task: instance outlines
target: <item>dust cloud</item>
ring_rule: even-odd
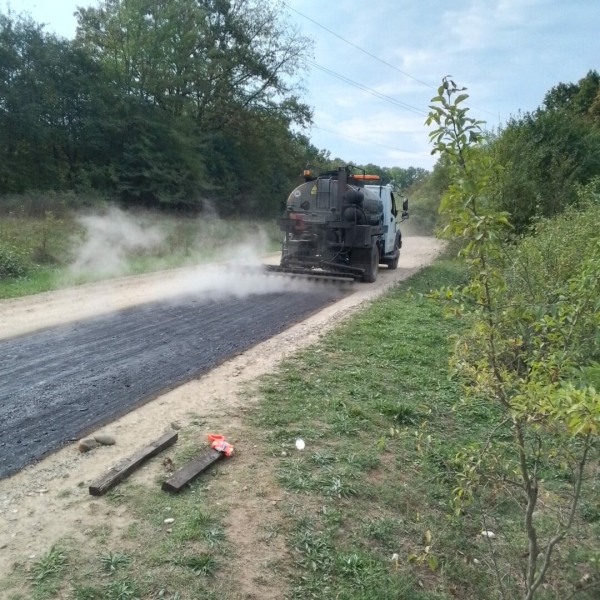
[[[126,273],[129,269],[127,258],[136,252],[146,252],[157,248],[165,241],[165,234],[158,227],[147,225],[142,221],[115,207],[111,207],[105,215],[85,215],[78,217],[78,222],[86,229],[86,235],[84,240],[77,250],[77,255],[69,270],[74,274],[89,273],[101,276],[114,276]]]
[[[249,296],[296,292],[294,293],[310,292],[317,288],[316,283],[303,279],[295,279],[285,276],[265,272],[262,266],[258,255],[253,257],[247,253],[243,259],[243,263],[232,261],[218,265],[200,265],[192,270],[186,269],[185,273],[177,274],[170,286],[170,293],[164,298],[172,303],[176,304],[187,301],[191,298],[198,300],[218,300],[232,297],[237,298],[244,298]]]
[[[230,247],[220,263],[200,265],[184,269],[174,275],[171,287],[170,301],[177,303],[190,298],[209,300],[217,300],[229,297],[242,298],[254,295],[262,295],[289,292],[311,292],[318,285],[305,279],[296,279],[272,273],[265,272],[264,263],[268,248],[268,237],[264,231],[258,231],[252,240],[244,240]]]
[[[213,207],[209,206],[197,223],[198,228],[194,246],[194,253],[190,258],[195,264],[169,270],[169,277],[156,285],[151,294],[153,298],[177,304],[190,300],[216,300],[230,297],[241,298],[249,296],[289,292],[309,292],[315,287],[315,283],[265,272],[263,262],[269,248],[269,238],[264,229],[257,228],[255,232],[236,240],[230,231],[228,222],[221,220]],[[131,273],[131,258],[136,255],[164,253],[167,246],[167,232],[159,221],[149,221],[114,207],[102,215],[81,215],[78,220],[85,230],[85,235],[70,269],[71,274],[105,278],[115,277]],[[203,254],[214,249],[215,240],[225,237],[226,242],[212,263],[199,263]],[[104,284],[110,287],[112,282],[108,279]]]

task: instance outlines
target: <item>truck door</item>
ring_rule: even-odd
[[[397,227],[397,217],[398,213],[394,193],[390,190],[386,190],[386,193],[382,199],[384,203],[384,225],[389,226],[385,235],[385,253],[387,254],[393,252],[395,243]]]

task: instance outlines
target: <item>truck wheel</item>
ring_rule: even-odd
[[[380,256],[379,255],[379,246],[374,243],[369,254],[370,261],[362,265],[364,269],[363,280],[366,283],[372,283],[376,281],[378,273],[379,267]]]
[[[386,264],[389,270],[397,270],[400,255],[399,240],[399,236],[396,236],[394,252],[395,253],[394,258],[384,261],[384,264]]]

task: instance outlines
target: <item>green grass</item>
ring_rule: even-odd
[[[298,599],[361,598],[372,600],[392,598],[428,599],[497,597],[488,545],[479,533],[484,529],[479,506],[468,507],[460,518],[453,516],[451,502],[456,484],[457,454],[466,447],[483,443],[496,423],[499,414],[484,399],[456,408],[461,396],[460,385],[448,375],[449,338],[465,325],[460,319],[445,319],[440,307],[429,300],[420,301],[417,294],[440,286],[460,284],[465,274],[453,263],[441,259],[325,337],[322,342],[288,361],[262,384],[262,403],[253,418],[257,439],[264,437],[274,464],[276,482],[288,492],[286,523],[289,545],[294,554],[293,597]],[[539,597],[561,599],[585,573],[595,569],[593,559],[598,556],[600,530],[593,507],[585,509],[588,520],[579,522],[575,538],[561,550],[557,568]],[[504,556],[503,569],[515,568],[525,547],[520,536],[521,518],[514,499],[498,491],[495,498],[484,497],[488,526],[499,534],[496,544]],[[298,453],[293,446],[297,437],[305,439],[307,450]],[[579,548],[577,560],[564,559],[573,543]],[[518,597],[515,589],[506,584],[511,597]],[[391,560],[394,553],[399,555],[397,568]],[[415,294],[407,296],[406,287],[413,286]],[[505,546],[516,542],[516,549]],[[543,515],[538,522],[543,530]]]
[[[162,232],[163,242],[148,250],[127,251],[124,263],[118,272],[110,273],[89,271],[75,272],[70,268],[86,236],[86,229],[73,214],[66,212],[57,217],[25,217],[18,214],[0,215],[0,239],[23,251],[27,258],[28,268],[26,275],[18,277],[0,277],[0,299],[13,298],[105,279],[116,276],[138,274],[227,258],[233,246],[253,242],[266,251],[277,251],[280,247],[280,235],[274,221],[264,221],[233,219],[223,220],[138,210],[129,212],[138,222]]]
[[[54,546],[40,558],[34,562],[31,570],[30,579],[32,587],[32,595],[33,599],[51,597],[57,592],[68,563],[66,552],[58,547]]]
[[[131,558],[128,554],[124,553],[115,552],[109,551],[108,553],[101,556],[100,561],[102,566],[105,571],[111,575],[115,573],[120,569],[126,566],[131,562]]]

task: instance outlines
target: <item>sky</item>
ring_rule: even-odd
[[[426,0],[284,0],[287,5],[393,66],[388,66],[355,48],[288,8],[289,19],[315,41],[310,60],[320,66],[411,107],[399,106],[349,84],[306,64],[302,75],[303,99],[314,109],[314,126],[309,135],[316,147],[328,149],[332,155],[358,164],[373,163],[385,166],[417,166],[430,168],[436,160],[430,156],[424,112],[443,76],[451,74],[458,85],[468,87],[472,116],[485,120],[489,128],[495,127],[519,111],[531,111],[542,103],[546,91],[559,82],[577,81],[591,69],[600,69],[600,0],[594,0]],[[16,12],[26,11],[60,35],[73,37],[76,24],[73,14],[77,6],[95,4],[84,0],[10,0],[10,8]]]

